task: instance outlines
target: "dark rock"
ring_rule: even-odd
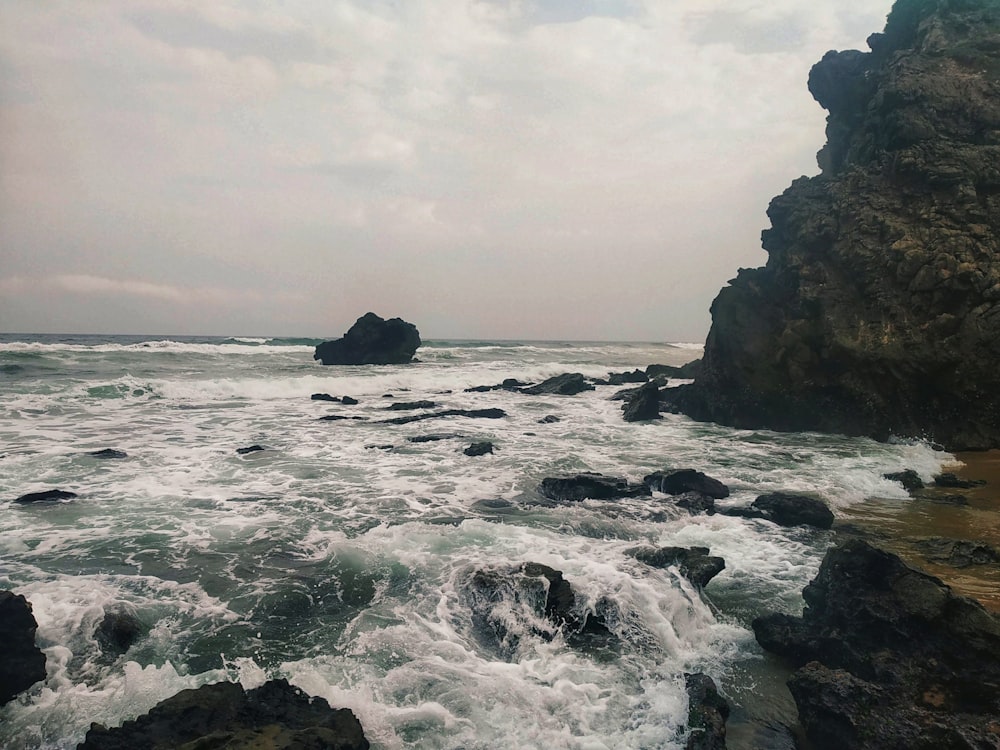
[[[333,396],[327,393],[315,393],[310,396],[311,400],[331,402],[340,402],[341,399]]]
[[[383,444],[379,445],[372,444],[363,446],[367,449],[390,450],[394,449],[394,445],[390,444]]]
[[[697,492],[716,499],[723,499],[729,496],[729,489],[725,484],[698,471],[691,469],[658,471],[644,477],[643,482],[652,490],[672,495],[678,495],[688,492]]]
[[[650,495],[650,489],[644,485],[633,485],[623,478],[588,472],[568,477],[544,478],[538,489],[543,496],[558,502],[578,502],[586,499],[605,500],[646,496]]]
[[[764,268],[742,270],[716,298],[700,376],[670,395],[673,407],[695,418],[749,429],[814,430],[887,439],[892,436],[923,438],[943,444],[949,451],[1000,447],[1000,245],[1000,46],[1000,6],[986,1],[897,0],[883,34],[872,37],[873,52],[829,52],[810,72],[809,89],[827,111],[827,144],[819,154],[820,176],[797,179],[767,210],[772,225],[761,238],[769,260]]]
[[[958,506],[966,506],[969,504],[966,496],[959,494],[950,494],[924,493],[918,496],[921,499],[930,501],[939,504]]]
[[[709,548],[701,547],[684,548],[680,547],[654,547],[644,546],[627,549],[625,553],[651,567],[664,568],[676,566],[684,576],[696,586],[702,588],[725,568],[725,560],[721,557],[709,555]]]
[[[675,505],[687,510],[693,515],[701,513],[712,515],[716,513],[715,498],[697,491],[688,491],[677,495],[673,495],[672,498]]]
[[[358,400],[350,396],[343,396],[339,401],[344,405],[356,405],[360,402]]]
[[[988,565],[1000,563],[1000,551],[985,543],[975,541],[936,537],[917,540],[913,543],[928,560],[945,564],[957,568],[964,568],[975,565]]]
[[[344,750],[368,750],[369,744],[357,719],[349,709],[332,709],[322,697],[310,697],[283,679],[269,681],[259,688],[246,691],[237,683],[216,683],[193,690],[185,690],[159,703],[146,714],[133,721],[127,721],[119,728],[109,729],[93,723],[77,750],[133,750],[140,748],[163,750],[170,748],[249,750],[253,748],[284,748]]]
[[[834,514],[822,500],[807,496],[781,492],[774,492],[757,497],[750,507],[763,513],[763,518],[781,526],[789,527],[806,525],[828,530],[833,524]]]
[[[262,446],[258,444],[256,444],[246,447],[237,448],[236,452],[241,455],[244,455],[256,452],[264,451],[267,449]]]
[[[89,456],[101,459],[123,459],[127,458],[127,452],[115,449],[107,448],[87,453]]]
[[[373,313],[369,312],[357,320],[341,339],[324,342],[316,347],[314,359],[321,360],[324,365],[367,365],[406,364],[412,361],[415,353],[421,344],[420,336],[415,326],[398,318],[385,320]]]
[[[775,614],[753,620],[753,628],[760,644],[802,667],[789,683],[806,734],[819,750],[838,748],[864,750],[996,747],[1000,738],[1000,621],[972,600],[957,596],[941,581],[904,564],[898,557],[856,539],[828,551],[816,577],[802,593],[807,605],[801,618]]]
[[[407,438],[407,441],[413,443],[419,443],[432,442],[450,439],[457,439],[462,437],[461,435],[454,433],[442,433],[438,434],[432,434],[420,436],[416,436]]]
[[[479,456],[487,454],[493,454],[494,450],[493,442],[484,441],[473,443],[462,451],[467,456]]]
[[[630,388],[626,388],[615,392],[609,399],[612,401],[625,401],[627,402],[634,398],[640,391],[640,387],[634,387]],[[658,385],[657,381],[650,381],[653,383]]]
[[[404,417],[400,417],[381,421],[382,424],[395,424],[399,425],[429,419],[441,418],[453,416],[459,416],[473,418],[500,419],[507,416],[506,412],[498,408],[491,408],[487,409],[474,409],[470,410],[462,409],[450,409],[437,412],[413,415]]]
[[[529,383],[523,382],[514,378],[506,378],[500,384],[499,388],[505,390],[517,390],[521,388],[529,386]]]
[[[404,410],[411,410],[432,408],[436,406],[435,402],[427,400],[419,400],[421,401],[409,402],[397,402],[387,407],[387,410],[399,411]]]
[[[985,486],[986,480],[968,480],[962,479],[953,473],[942,473],[934,477],[934,484],[938,487],[958,489],[969,489],[980,486]]]
[[[140,638],[148,632],[148,628],[132,613],[124,610],[114,610],[106,613],[94,632],[94,637],[102,651],[109,656],[117,656],[125,653]]]
[[[581,392],[596,389],[581,373],[567,373],[549,378],[538,384],[530,387],[522,388],[520,392],[532,395],[554,394],[561,395],[575,395]]]
[[[909,492],[924,488],[924,483],[916,472],[912,469],[908,469],[903,471],[883,474],[884,478],[898,482]]]
[[[701,369],[701,360],[697,359],[680,366],[674,366],[659,364],[654,364],[647,366],[645,373],[650,379],[657,378],[692,379],[696,378]]]
[[[25,494],[15,499],[13,502],[21,504],[44,503],[53,503],[78,497],[74,492],[57,489],[43,491]]]
[[[538,423],[543,424],[549,424],[561,422],[560,418],[554,415],[548,415],[538,420]]]
[[[653,381],[641,386],[626,402],[623,406],[623,417],[626,422],[644,421],[660,418],[659,409],[659,389]]]
[[[343,421],[347,420],[360,421],[366,421],[368,418],[361,416],[349,416],[332,414],[330,415],[325,415],[318,418],[319,421]]]
[[[636,369],[630,372],[609,373],[608,382],[609,385],[622,385],[628,383],[646,383],[649,379],[647,374],[641,370]]]
[[[5,590],[0,592],[0,707],[9,702],[17,695],[46,677],[46,656],[35,644],[35,635],[37,628],[31,605],[23,596]]]
[[[730,711],[727,701],[720,695],[714,682],[707,674],[685,674],[686,690],[689,698],[688,721],[688,738],[685,746],[686,750],[726,750],[726,724]]]

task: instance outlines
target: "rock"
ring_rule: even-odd
[[[623,417],[625,422],[646,421],[660,418],[659,409],[659,389],[653,381],[641,386],[623,406]]]
[[[648,375],[642,370],[636,369],[630,372],[609,373],[608,382],[609,385],[622,385],[628,383],[646,383],[649,379]]]
[[[1000,563],[1000,551],[983,542],[935,537],[917,540],[913,543],[928,560],[945,564],[957,568],[964,568],[976,565],[987,565]]]
[[[789,683],[805,733],[818,750],[881,750],[885,748],[987,748],[1000,742],[1000,621],[975,601],[956,595],[939,580],[904,564],[898,557],[857,539],[828,551],[815,578],[802,593],[807,605],[801,618],[777,614],[754,619],[752,626],[760,644],[801,667]]]
[[[678,495],[693,491],[717,499],[723,499],[729,496],[729,489],[725,484],[698,471],[691,469],[658,471],[644,477],[643,482],[652,490],[672,495]]]
[[[361,416],[349,416],[332,414],[330,415],[325,415],[318,418],[319,421],[343,421],[347,420],[360,421],[366,421],[368,418]]]
[[[331,402],[340,402],[341,399],[333,396],[327,393],[314,393],[310,396],[311,400]]]
[[[538,384],[530,387],[520,388],[521,392],[532,395],[554,394],[561,395],[575,395],[587,390],[595,390],[594,386],[580,373],[567,373],[549,378]]]
[[[673,495],[672,499],[675,505],[684,509],[688,510],[691,515],[702,513],[709,515],[715,514],[716,510],[714,497],[695,491],[688,491],[677,495]]]
[[[395,424],[400,425],[423,420],[448,417],[453,416],[461,416],[471,418],[499,419],[507,416],[506,412],[498,408],[490,408],[488,409],[474,409],[470,410],[462,409],[450,409],[436,412],[413,415],[385,420],[378,422],[384,424]]]
[[[454,433],[442,433],[438,434],[432,434],[420,436],[415,436],[407,438],[407,441],[413,443],[419,443],[432,442],[450,439],[457,439],[462,437],[461,435]]]
[[[119,728],[109,729],[94,723],[77,750],[134,750],[139,747],[160,750],[171,748],[246,750],[269,748],[326,748],[330,750],[368,750],[369,746],[360,723],[349,709],[332,709],[322,697],[310,697],[283,679],[269,681],[257,689],[247,690],[235,683],[217,683],[183,691],[159,703],[146,714],[133,721],[127,721]]]
[[[809,496],[780,492],[774,492],[757,497],[750,507],[763,513],[763,518],[781,526],[789,527],[805,525],[827,530],[833,526],[834,514],[823,501]]]
[[[135,615],[122,609],[106,612],[104,617],[95,630],[94,637],[102,651],[106,655],[115,657],[125,653],[140,638],[145,635],[148,629]]]
[[[969,504],[966,496],[959,494],[954,494],[922,493],[918,498],[940,504],[959,506],[966,506]]]
[[[53,503],[71,499],[78,497],[76,493],[59,489],[52,489],[43,491],[25,494],[15,499],[14,503],[22,504],[45,503]]]
[[[672,407],[696,419],[751,429],[812,430],[887,439],[893,436],[930,439],[952,451],[1000,447],[1000,244],[1000,45],[1000,9],[986,1],[897,0],[883,34],[871,37],[872,52],[830,52],[811,70],[808,89],[827,112],[827,143],[818,156],[821,175],[797,179],[767,210],[772,225],[761,238],[769,257],[764,268],[742,269],[712,304],[712,326],[706,342],[702,370],[694,382],[670,394]]]
[[[538,420],[538,423],[543,424],[549,424],[561,422],[560,418],[554,415],[548,415]]]
[[[385,320],[370,311],[357,320],[341,339],[324,342],[317,346],[314,357],[325,365],[368,365],[409,364],[421,343],[420,336],[415,326],[398,318]]]
[[[686,750],[726,750],[726,724],[730,711],[727,701],[720,695],[714,682],[707,674],[684,674],[689,703],[688,716],[688,738],[685,746]]]
[[[244,455],[257,452],[264,451],[267,449],[258,444],[255,444],[247,447],[236,448],[236,452],[241,455]]]
[[[969,489],[980,486],[985,486],[986,480],[968,480],[962,479],[953,473],[942,473],[934,477],[934,484],[938,487],[960,489]]]
[[[701,368],[701,360],[697,359],[687,363],[679,367],[661,364],[652,364],[646,367],[645,373],[649,379],[658,378],[693,379],[696,378]]]
[[[360,402],[358,400],[350,396],[343,396],[339,401],[344,405],[356,405]]]
[[[633,485],[623,478],[587,472],[568,477],[544,478],[538,489],[543,496],[557,502],[579,502],[586,499],[606,500],[646,496],[651,494],[649,488],[644,485]]]
[[[913,469],[908,469],[903,471],[883,474],[883,478],[898,482],[909,492],[925,488],[924,484],[919,475]]]
[[[703,547],[659,547],[642,546],[626,550],[625,553],[651,567],[664,568],[676,566],[682,574],[697,587],[702,588],[725,568],[725,560],[721,557],[709,555],[709,548]]]
[[[0,594],[0,707],[9,702],[17,695],[46,677],[46,656],[35,644],[37,623],[32,613],[31,604],[21,595],[17,595],[10,591],[2,590]]]
[[[367,449],[390,450],[393,450],[395,446],[391,444],[369,444],[364,446]]]
[[[436,406],[435,402],[427,400],[419,400],[421,401],[409,402],[397,402],[390,405],[387,410],[397,411],[406,410],[411,410],[432,408]]]
[[[462,451],[467,456],[479,456],[487,454],[493,454],[494,450],[493,442],[484,441],[473,443]]]
[[[98,450],[86,454],[92,457],[100,459],[123,459],[127,458],[127,454],[125,451],[109,448]]]

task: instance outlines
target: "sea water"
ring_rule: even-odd
[[[38,623],[37,642],[47,656],[47,679],[0,710],[0,747],[73,748],[93,721],[118,726],[182,689],[227,679],[252,688],[275,676],[357,713],[374,748],[527,749],[681,748],[686,738],[685,672],[707,672],[736,706],[736,720],[791,721],[780,680],[755,642],[748,622],[763,611],[801,611],[801,589],[815,574],[831,533],[780,528],[762,520],[687,514],[663,496],[552,507],[539,506],[538,484],[545,478],[592,470],[637,481],[655,469],[695,468],[730,485],[733,494],[719,505],[745,505],[765,491],[818,492],[837,512],[873,498],[904,499],[904,490],[881,475],[910,467],[928,479],[951,457],[923,443],[881,444],[862,438],[736,430],[667,414],[655,422],[626,423],[609,385],[574,396],[532,396],[510,391],[465,392],[510,377],[533,382],[567,371],[597,377],[654,363],[679,365],[700,355],[700,346],[679,344],[429,341],[420,348],[418,365],[325,368],[312,360],[314,341],[303,339],[0,335],[0,586],[28,597]],[[616,653],[587,653],[523,627],[514,653],[498,653],[476,631],[467,584],[474,571],[531,561],[563,571],[583,612],[605,598],[622,615],[610,624],[622,645]],[[637,544],[707,546],[727,567],[701,594],[674,569],[650,569],[625,553]],[[121,657],[103,655],[93,633],[107,611],[136,614],[149,631]],[[441,409],[502,408],[508,416],[492,420],[451,417],[399,425],[382,421],[412,412],[387,411],[391,402],[431,400]],[[77,492],[73,501],[23,506],[10,502],[22,494],[51,488]],[[470,458],[462,449],[484,439],[494,443],[495,454]],[[316,391],[359,399],[357,406],[310,400]],[[123,450],[128,458],[103,460],[87,454],[105,448]],[[523,616],[511,602],[510,627]],[[325,414],[364,418],[321,421]],[[255,444],[264,451],[236,453]]]

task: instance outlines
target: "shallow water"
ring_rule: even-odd
[[[0,746],[15,748],[74,748],[92,721],[116,725],[183,688],[229,678],[251,687],[275,675],[357,713],[374,748],[680,748],[685,743],[685,670],[712,674],[736,706],[732,747],[749,747],[755,723],[793,721],[781,671],[758,649],[747,624],[762,611],[800,611],[802,587],[813,577],[832,534],[722,516],[689,516],[661,497],[550,508],[535,504],[540,479],[581,470],[616,474],[636,481],[653,470],[692,467],[728,483],[735,506],[771,490],[818,492],[843,516],[873,497],[892,519],[907,505],[907,494],[881,474],[913,467],[927,479],[953,458],[924,444],[888,444],[836,436],[733,430],[672,415],[651,423],[626,424],[611,386],[570,397],[462,390],[512,377],[531,382],[569,370],[595,376],[655,363],[681,364],[701,353],[693,345],[550,342],[429,342],[418,352],[421,364],[403,367],[322,367],[312,361],[312,340],[0,337],[0,499],[57,486],[80,494],[73,502],[28,506],[0,503],[0,584],[30,598],[39,624],[38,640],[48,656],[48,680],[0,711]],[[576,591],[581,612],[611,601],[617,613],[610,626],[623,643],[618,653],[587,653],[534,633],[511,600],[510,626],[520,628],[517,649],[503,655],[478,631],[470,610],[468,581],[473,571],[529,560],[561,569]],[[651,570],[625,554],[636,543],[709,547],[728,564],[701,596],[675,569]],[[102,657],[92,633],[106,609],[132,610],[150,632],[117,660]],[[504,420],[450,418],[392,426],[386,393],[402,401],[433,400],[443,409],[503,408]],[[496,454],[470,458],[461,449],[480,439],[495,442]],[[309,400],[314,391],[356,397],[356,407]],[[85,454],[108,446],[128,452],[125,460],[99,460]],[[407,441],[430,433],[455,435],[432,443]],[[255,444],[267,450],[240,456],[235,449]],[[319,421],[330,413],[364,420]]]

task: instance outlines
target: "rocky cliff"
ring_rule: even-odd
[[[695,418],[749,428],[830,431],[885,439],[892,436],[928,438],[955,450],[1000,447],[1000,19],[1000,4],[993,0],[897,0],[883,33],[869,37],[870,51],[829,52],[811,70],[808,86],[815,99],[828,111],[827,143],[818,155],[821,175],[796,180],[767,210],[772,225],[761,237],[769,258],[764,268],[742,269],[714,301],[701,376],[671,397],[673,406]]]

